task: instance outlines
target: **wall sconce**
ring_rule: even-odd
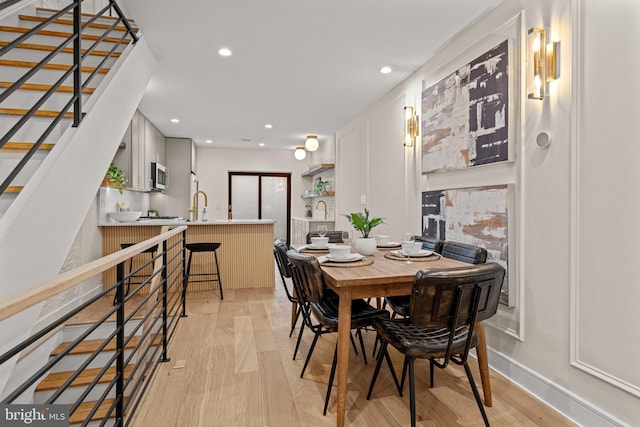
[[[307,135],[306,137],[305,146],[306,150],[307,150],[311,152],[315,151],[318,149],[319,145],[318,137],[315,135]]]
[[[404,146],[412,148],[418,135],[418,119],[413,107],[409,106],[404,106],[405,118],[405,137]]]
[[[529,29],[527,39],[529,65],[528,69],[527,88],[528,98],[542,100],[546,94],[546,83],[550,82],[559,78],[559,63],[557,59],[559,42],[546,43],[546,34],[543,28],[534,27]]]
[[[298,160],[302,160],[306,158],[306,152],[304,148],[305,147],[296,147],[294,154],[294,157]]]

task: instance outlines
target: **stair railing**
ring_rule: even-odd
[[[167,347],[176,330],[181,314],[184,278],[186,226],[171,228],[163,227],[159,235],[62,274],[31,289],[0,299],[0,321],[7,319],[78,284],[95,277],[100,277],[107,270],[117,268],[117,282],[105,286],[101,292],[84,303],[53,321],[0,356],[0,366],[24,352],[30,352],[57,333],[68,320],[88,311],[100,311],[100,318],[71,343],[57,350],[57,354],[44,363],[33,367],[37,371],[27,373],[28,378],[0,398],[2,405],[25,401],[32,402],[32,390],[66,355],[73,354],[99,327],[104,333],[105,325],[114,325],[107,337],[100,340],[96,348],[43,403],[47,405],[62,405],[69,408],[70,419],[74,420],[81,407],[89,414],[81,419],[84,425],[97,418],[103,424],[113,419],[116,427],[129,424],[160,363],[169,361]],[[94,375],[92,380],[73,402],[65,401],[64,392],[84,374]],[[158,247],[151,260],[125,272],[125,263],[151,247]],[[102,351],[114,347],[113,356],[99,368],[88,369]],[[91,392],[98,394],[97,384],[102,384],[104,389],[99,398],[85,403]],[[135,285],[130,279],[148,273],[148,278]],[[115,398],[108,397],[115,392]]]
[[[27,42],[30,38],[47,32],[46,28],[59,22],[66,13],[73,13],[73,32],[67,37],[39,62],[33,66],[0,94],[0,105],[4,105],[11,95],[32,79],[42,69],[67,69],[62,75],[22,116],[5,134],[0,136],[0,149],[6,145],[14,135],[35,117],[42,116],[40,109],[60,88],[69,77],[73,75],[72,90],[68,101],[60,111],[55,111],[50,123],[0,184],[0,196],[6,191],[53,131],[64,118],[73,118],[72,126],[77,127],[83,119],[82,102],[82,95],[88,93],[89,84],[97,74],[105,74],[109,71],[105,66],[107,62],[119,56],[118,50],[130,42],[136,43],[138,39],[136,31],[125,17],[115,0],[109,0],[108,4],[86,22],[82,22],[81,4],[83,0],[73,0],[70,4],[4,46],[0,50],[0,59]],[[113,10],[118,18],[99,36],[84,37],[95,41],[87,48],[83,50],[81,45],[84,29],[95,25],[95,21],[106,16]],[[87,56],[97,51],[96,47],[105,42],[113,43],[113,47],[107,52],[100,52],[104,57],[96,67],[86,67],[82,65]],[[71,49],[73,60],[71,64],[57,64],[52,61],[61,52],[68,53]],[[12,0],[0,3],[0,10],[18,2]],[[123,32],[120,37],[111,37],[115,32]],[[83,73],[88,74],[83,82]],[[119,25],[124,24],[124,32]]]

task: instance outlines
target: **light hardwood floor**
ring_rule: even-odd
[[[136,427],[284,426],[335,426],[335,385],[326,417],[321,414],[337,334],[328,334],[320,338],[304,378],[300,378],[300,372],[313,335],[305,330],[297,360],[291,360],[298,330],[289,339],[290,305],[277,278],[275,289],[245,289],[226,292],[222,303],[216,294],[202,291],[188,294],[187,306],[188,318],[182,318],[169,349],[170,361],[159,368],[131,424]],[[408,383],[405,387],[405,397],[398,397],[387,367],[383,365],[371,400],[367,402],[366,397],[374,366],[370,356],[375,336],[375,332],[366,332],[364,336],[369,364],[365,366],[361,356],[351,352],[346,421],[348,426],[410,426]],[[428,388],[428,362],[420,361],[416,363],[416,392],[417,420],[419,426],[484,426],[463,370],[456,366],[436,371],[435,388]],[[492,426],[573,426],[571,422],[492,371],[493,407],[486,409]],[[402,358],[396,352],[392,356],[399,374],[402,366]],[[476,360],[470,360],[474,375],[479,384]]]

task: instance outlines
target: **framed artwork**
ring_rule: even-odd
[[[514,43],[511,39],[506,39],[473,60],[448,75],[436,83],[424,88],[422,94],[421,130],[422,140],[422,173],[462,169],[482,165],[513,160],[510,126],[510,97],[514,86],[510,79],[512,57],[510,53]]]
[[[515,276],[512,272],[514,266],[508,262],[516,257],[510,257],[510,250],[515,247],[510,232],[513,223],[512,218],[514,214],[513,203],[513,187],[508,185],[487,186],[444,190],[428,191],[422,193],[422,235],[443,241],[450,240],[469,244],[485,248],[487,252],[487,262],[495,262],[502,265],[507,271],[501,291],[500,302],[505,305],[511,306],[515,303],[510,298],[510,278]]]

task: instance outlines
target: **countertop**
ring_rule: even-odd
[[[100,226],[175,226],[183,225],[192,226],[223,225],[232,225],[255,224],[276,224],[275,220],[264,219],[248,220],[219,220],[197,221],[194,222],[185,220],[165,219],[145,219],[131,222],[120,222],[112,221],[112,222],[97,224]]]
[[[332,223],[335,221],[332,219],[320,219],[308,217],[292,217],[292,219],[309,222],[323,222]]]

